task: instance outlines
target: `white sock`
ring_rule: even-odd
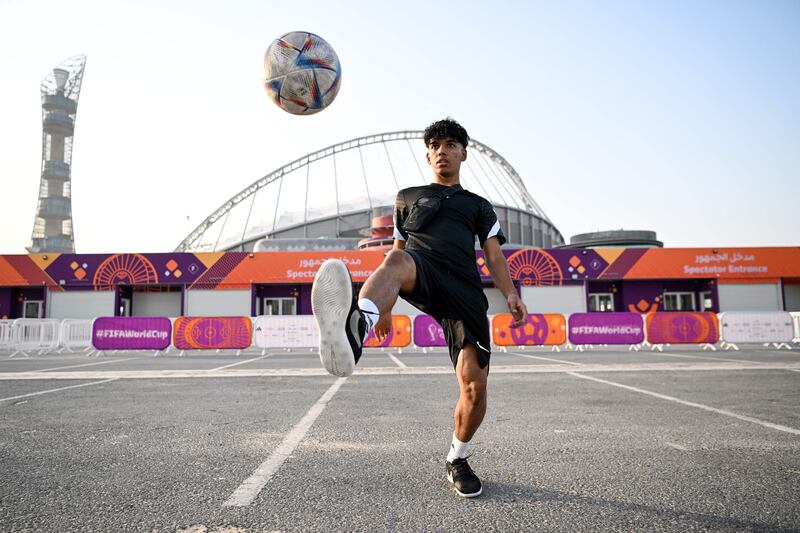
[[[367,324],[365,335],[363,340],[366,340],[367,336],[377,322],[380,316],[379,311],[375,303],[370,300],[365,298],[358,299],[358,307],[362,312]]]
[[[451,446],[446,460],[449,462],[452,462],[456,459],[463,458],[468,455],[468,451],[469,443],[460,441],[454,434],[452,440]]]

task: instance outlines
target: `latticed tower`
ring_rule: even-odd
[[[38,203],[29,252],[75,253],[71,202],[71,166],[73,139],[78,102],[86,59],[85,55],[77,55],[65,60],[46,76],[41,85],[42,107],[42,154],[41,177]]]

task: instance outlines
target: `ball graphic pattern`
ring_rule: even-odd
[[[273,42],[267,49],[264,60],[264,86],[267,93],[274,103],[287,112],[298,115],[307,115],[317,113],[331,104],[338,94],[341,81],[341,66],[336,52],[324,39],[312,33],[296,31],[284,34]]]

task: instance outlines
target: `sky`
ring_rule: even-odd
[[[449,115],[465,125],[471,136],[496,150],[518,171],[533,197],[565,237],[590,231],[652,229],[667,247],[799,246],[800,237],[800,1],[614,1],[374,2],[170,1],[0,0],[0,254],[26,253],[34,221],[41,164],[41,82],[62,60],[79,53],[88,55],[72,147],[73,215],[77,253],[171,252],[192,229],[235,193],[273,170],[305,154],[356,137],[398,130],[420,130],[433,121]],[[320,114],[298,117],[279,110],[262,89],[264,51],[276,37],[293,30],[311,31],[325,38],[338,53],[343,72],[341,89],[334,103]]]

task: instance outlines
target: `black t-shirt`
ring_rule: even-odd
[[[478,286],[482,286],[475,261],[475,236],[482,247],[488,238],[496,236],[502,246],[506,241],[491,203],[483,197],[458,187],[458,191],[442,199],[440,210],[421,232],[409,232],[404,230],[402,225],[417,198],[433,196],[449,187],[434,183],[429,185],[408,188],[398,191],[394,212],[394,237],[406,241],[406,249],[412,249],[454,274]]]

